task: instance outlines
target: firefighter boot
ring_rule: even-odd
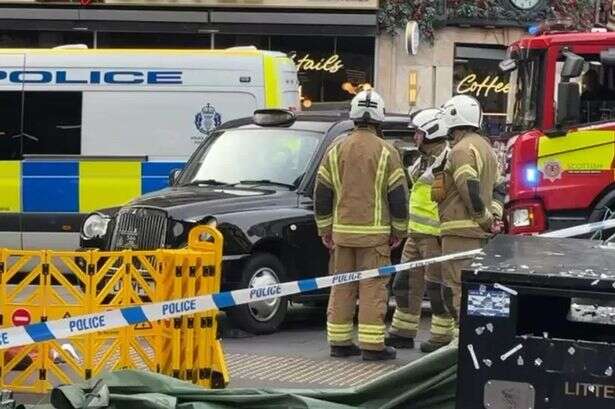
[[[361,354],[361,350],[355,345],[353,344],[346,346],[332,345],[330,348],[330,356],[332,357],[345,358],[343,357],[357,356]]]
[[[397,335],[393,333],[389,333],[385,339],[385,345],[388,346],[400,349],[413,349],[415,346],[414,339],[410,337],[406,337]]]
[[[390,346],[386,346],[383,350],[378,351],[370,350],[362,350],[362,359],[365,361],[372,361],[391,360],[396,359],[396,349]]]
[[[433,352],[449,344],[453,338],[453,332],[455,325],[453,317],[449,313],[445,306],[443,294],[443,288],[441,284],[427,281],[427,292],[431,303],[432,311],[430,334],[430,339],[420,345],[421,352],[428,353]]]

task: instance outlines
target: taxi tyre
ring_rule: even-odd
[[[266,253],[259,253],[249,257],[244,264],[241,273],[241,281],[239,285],[239,289],[252,287],[260,285],[266,285],[285,282],[287,279],[286,269],[280,260],[272,254]],[[239,305],[231,308],[227,311],[232,322],[240,328],[245,331],[256,335],[269,334],[276,332],[286,317],[286,313],[288,309],[288,297],[283,297],[279,299],[279,304],[270,315],[259,319],[255,317],[256,313],[250,304]],[[264,302],[273,304],[272,300]]]
[[[241,305],[230,308],[227,312],[233,324],[245,331],[257,335],[268,334],[276,332],[285,319],[288,307],[288,301],[287,297],[281,297],[276,307],[272,309],[269,315],[258,318],[254,317],[259,314],[248,304]],[[259,253],[250,257],[245,263],[242,269],[239,289],[249,288],[254,286],[275,284],[287,281],[287,277],[286,270],[281,261],[274,255],[267,253]],[[273,305],[273,300],[264,302]]]

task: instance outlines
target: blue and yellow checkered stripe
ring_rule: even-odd
[[[143,194],[159,190],[168,186],[168,177],[172,169],[184,167],[184,162],[97,161],[0,161],[0,212],[46,213],[51,212],[74,213],[86,213],[103,208],[121,205]]]

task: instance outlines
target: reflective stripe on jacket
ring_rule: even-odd
[[[495,152],[489,142],[477,133],[457,130],[453,133],[455,143],[451,150],[448,161],[443,173],[445,197],[443,201],[439,203],[441,230],[441,235],[452,235],[465,237],[484,238],[490,235],[489,231],[493,218],[492,212],[494,200],[494,192],[499,180],[498,164]]]
[[[325,155],[319,169],[314,194],[316,221],[320,236],[332,231],[334,243],[349,247],[368,247],[377,246],[387,243],[391,235],[403,238],[407,234],[408,218],[408,199],[407,182],[398,152],[378,136],[373,128],[357,128],[348,136],[333,143]]]

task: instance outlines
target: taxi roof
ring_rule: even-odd
[[[305,130],[319,132],[327,132],[334,124],[350,121],[348,110],[330,110],[328,111],[304,111],[296,113],[296,119],[292,124],[285,126],[264,127],[255,124],[252,117],[246,117],[224,123],[217,129],[248,128],[288,128],[295,129],[299,128]],[[384,130],[401,129],[407,129],[411,121],[410,116],[402,114],[387,114],[384,122],[382,126]]]

